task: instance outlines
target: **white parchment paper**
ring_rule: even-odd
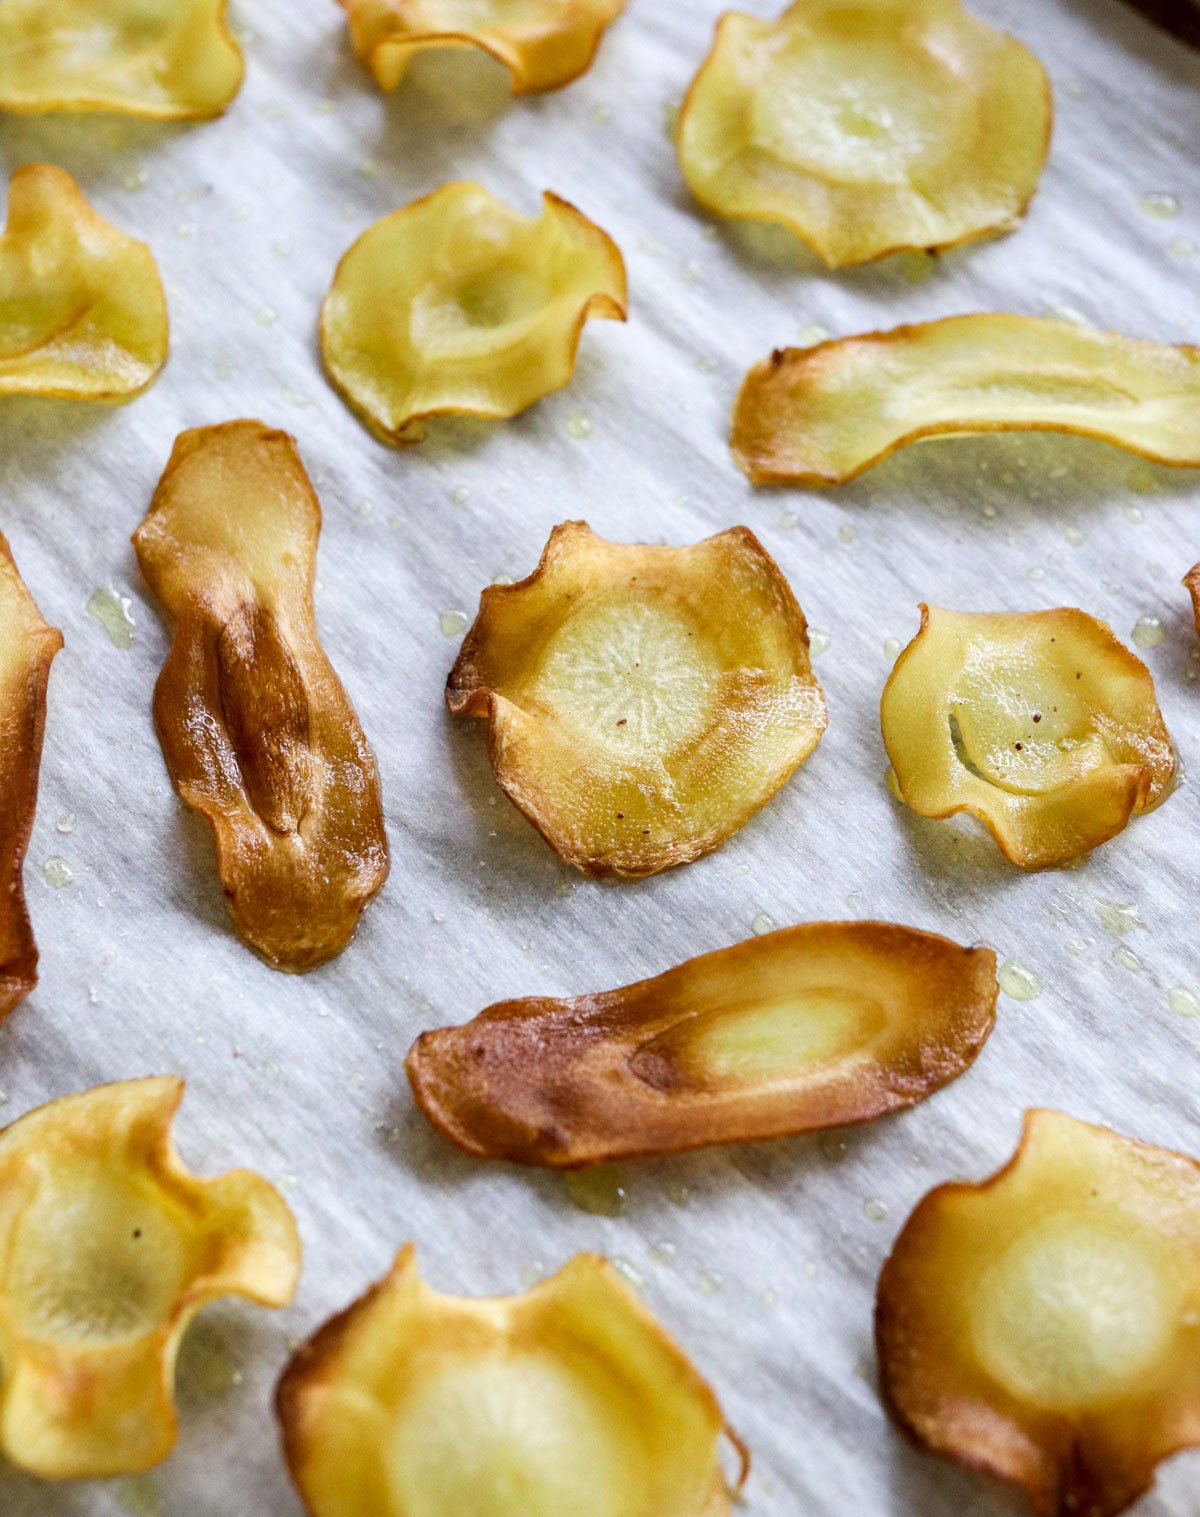
[[[920,598],[966,609],[1084,606],[1128,639],[1139,617],[1160,617],[1166,640],[1145,653],[1186,769],[1200,764],[1200,650],[1179,576],[1200,556],[1200,481],[1083,441],[1008,437],[911,450],[837,493],[751,492],[726,453],[728,411],[743,370],[775,345],[976,309],[1058,312],[1163,340],[1200,337],[1200,60],[1112,0],[974,0],[977,11],[1030,42],[1055,78],[1058,118],[1050,163],[1025,227],[926,267],[918,257],[830,276],[788,238],[715,226],[689,202],[664,125],[708,47],[719,0],[632,0],[585,79],[552,97],[510,103],[503,71],[473,54],[420,62],[398,95],[383,98],[353,59],[333,0],[235,0],[248,51],[246,88],[223,121],[180,128],[98,118],[0,118],[0,164],[52,161],[70,170],[106,217],[153,244],[168,288],[174,336],[170,366],[151,393],[121,411],[7,400],[0,409],[0,524],[43,611],[67,637],[51,679],[41,798],[26,879],[43,961],[39,989],[0,1032],[3,1116],[111,1078],[177,1070],[190,1080],[178,1130],[185,1158],[206,1172],[245,1162],[280,1182],[298,1213],[307,1255],[298,1304],[275,1316],[235,1303],[203,1317],[181,1365],[179,1450],[151,1480],[61,1488],[0,1479],[5,1517],[90,1517],[130,1510],[181,1517],[295,1517],[268,1402],[289,1346],[363,1289],[410,1237],[433,1284],[469,1293],[513,1291],[583,1247],[616,1255],[713,1383],[756,1456],[747,1509],[758,1517],[952,1517],[1019,1510],[1004,1490],[910,1451],[884,1420],[872,1381],[871,1303],[879,1264],[914,1202],[945,1177],[986,1175],[1011,1154],[1024,1107],[1045,1103],[1198,1154],[1200,1025],[1168,1010],[1170,987],[1200,988],[1196,925],[1200,822],[1193,784],[1075,870],[1025,877],[971,827],[913,819],[885,791],[877,702],[896,648],[915,632]],[[401,1061],[415,1034],[508,996],[606,989],[747,936],[759,913],[778,922],[877,915],[989,944],[1039,977],[1036,1000],[1001,999],[997,1031],[967,1076],[912,1112],[844,1135],[739,1148],[629,1168],[629,1212],[611,1221],[579,1212],[557,1177],[468,1162],[436,1138],[413,1111]],[[642,884],[596,885],[565,868],[495,790],[479,724],[450,721],[441,688],[456,649],[440,613],[473,612],[482,585],[529,572],[553,523],[581,515],[606,536],[687,542],[740,521],[761,534],[828,646],[816,663],[831,709],[828,736],[784,792],[714,856]],[[207,832],[173,797],[149,718],[150,693],[169,642],[128,546],[179,429],[252,415],[294,431],[325,508],[318,606],[322,635],[380,758],[392,852],[392,876],[343,958],[302,980],[273,974],[235,940],[226,917]],[[315,315],[340,253],[374,219],[451,178],[477,179],[527,211],[552,186],[614,234],[630,263],[631,322],[588,327],[574,385],[503,427],[442,427],[424,448],[396,454],[373,441],[323,383],[315,343]],[[1196,1512],[1200,1455],[1167,1466],[1140,1517]],[[98,586],[132,598],[133,646],[121,652],[84,607]],[[1138,908],[1125,937],[1105,929],[1106,902]],[[242,1377],[218,1395],[204,1366],[215,1357]],[[57,857],[75,877],[54,889],[42,869]]]

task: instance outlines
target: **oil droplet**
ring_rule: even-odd
[[[1193,257],[1197,250],[1197,245],[1192,239],[1177,235],[1168,245],[1168,250],[1172,257],[1178,261],[1186,261]]]
[[[577,1208],[591,1214],[615,1218],[624,1215],[629,1208],[624,1169],[618,1165],[598,1165],[566,1173],[565,1184],[569,1197]]]
[[[591,433],[592,425],[589,417],[581,411],[576,411],[568,415],[564,423],[564,429],[570,437],[579,440],[587,438]]]
[[[215,1338],[202,1338],[193,1333],[188,1339],[183,1368],[188,1377],[204,1395],[213,1397],[227,1394],[242,1383],[243,1375],[236,1360],[226,1345]]]
[[[997,976],[999,987],[1004,994],[1017,1001],[1030,1001],[1038,997],[1042,992],[1043,986],[1037,975],[1018,960],[1010,959],[1001,964]]]
[[[1084,954],[1087,944],[1082,940],[1070,940],[1064,945],[1066,953],[1073,958],[1080,958]]]
[[[176,225],[175,230],[175,236],[181,240],[187,240],[191,238],[195,235],[197,229],[194,223],[181,223]]]
[[[644,1291],[646,1282],[643,1276],[629,1260],[620,1255],[614,1255],[611,1259],[612,1266],[634,1290],[640,1293]]]
[[[711,373],[715,370],[716,366],[715,360],[707,356],[701,356],[696,361],[696,369],[701,373],[706,374]]]
[[[806,1277],[811,1280],[815,1278],[817,1274],[817,1267],[815,1262],[811,1260],[805,1260],[803,1267],[803,1271]]]
[[[69,885],[75,877],[75,871],[68,861],[60,856],[50,856],[43,862],[42,871],[47,884],[56,889]]]
[[[795,530],[798,523],[798,518],[796,514],[792,512],[786,512],[780,517],[778,525],[780,530],[787,531]]]
[[[354,511],[361,518],[366,519],[372,516],[374,511],[374,506],[373,502],[367,499],[362,499],[355,503]]]
[[[1178,197],[1170,192],[1159,191],[1145,194],[1140,198],[1140,204],[1144,213],[1153,218],[1163,220],[1174,218],[1179,213],[1180,205]]]
[[[56,829],[59,833],[66,834],[72,833],[75,829],[77,819],[74,813],[68,813],[59,817],[56,824]]]
[[[809,632],[810,650],[812,657],[819,657],[829,649],[832,641],[831,635],[827,632],[813,628]]]
[[[677,134],[680,113],[682,105],[681,99],[677,97],[669,97],[663,103],[663,122],[664,132],[668,140],[674,141]]]
[[[272,242],[271,246],[271,250],[274,255],[281,259],[287,259],[291,257],[293,250],[293,245],[291,241],[285,239]]]
[[[697,1277],[697,1284],[701,1293],[707,1296],[717,1295],[722,1287],[722,1277],[718,1272],[710,1270],[702,1270]]]
[[[857,911],[862,908],[864,901],[864,896],[862,890],[853,890],[846,895],[844,903],[847,909],[853,911]]]
[[[1144,496],[1154,495],[1160,493],[1161,487],[1158,478],[1146,464],[1133,464],[1126,474],[1126,486],[1135,493]]]
[[[653,1262],[663,1267],[667,1267],[673,1263],[676,1253],[676,1245],[669,1241],[663,1240],[650,1245],[647,1251],[649,1256]]]
[[[520,1267],[518,1274],[519,1284],[523,1290],[527,1290],[544,1277],[545,1273],[545,1266],[542,1260],[535,1260]]]
[[[666,1187],[667,1198],[674,1206],[683,1207],[687,1205],[691,1195],[691,1188],[686,1183],[673,1179]]]
[[[1071,525],[1066,528],[1063,535],[1068,544],[1077,547],[1082,545],[1085,539],[1084,534],[1078,526]]]
[[[1145,926],[1139,907],[1136,903],[1121,903],[1099,898],[1095,902],[1096,914],[1103,928],[1114,936],[1122,937],[1134,930]]]
[[[152,1478],[147,1475],[122,1479],[116,1487],[116,1499],[121,1508],[133,1517],[165,1517],[166,1511],[162,1496]]]
[[[398,513],[389,517],[388,525],[391,531],[397,533],[402,532],[406,525],[406,518],[402,515]]]
[[[1172,1013],[1180,1017],[1189,1018],[1200,1016],[1200,996],[1185,986],[1175,986],[1168,992],[1168,1005]]]
[[[494,576],[491,581],[491,585],[500,587],[511,586],[514,582],[513,578],[506,574],[501,573]]]
[[[593,124],[602,125],[610,120],[612,113],[612,106],[605,102],[601,102],[593,106],[589,114],[589,119]]]
[[[359,161],[356,167],[356,171],[360,177],[367,178],[373,178],[377,176],[379,172],[379,165],[375,160],[368,158]]]
[[[439,627],[442,634],[449,638],[458,636],[465,631],[468,624],[468,617],[464,612],[454,609],[446,609],[439,614]]]
[[[126,652],[133,644],[135,624],[131,612],[131,600],[110,586],[96,588],[88,599],[86,611],[101,624],[113,646]]]
[[[286,403],[298,408],[305,408],[312,404],[312,398],[305,393],[292,389],[286,389],[281,392],[282,398]]]
[[[1088,328],[1091,324],[1087,316],[1076,308],[1065,304],[1061,304],[1051,308],[1051,314],[1059,320],[1078,326]]]
[[[1140,524],[1145,520],[1144,513],[1141,507],[1134,504],[1128,504],[1123,509],[1123,513],[1128,521],[1134,524]]]
[[[123,176],[122,183],[125,190],[132,193],[137,192],[144,188],[148,181],[149,175],[145,168],[139,167],[128,170]]]
[[[765,1308],[772,1309],[778,1305],[779,1298],[777,1292],[769,1287],[765,1287],[760,1294],[760,1299]]]
[[[336,104],[334,100],[330,98],[322,98],[316,104],[314,108],[315,115],[331,115],[335,113],[336,109]]]
[[[1113,950],[1112,957],[1115,962],[1133,973],[1139,972],[1143,967],[1141,959],[1131,950],[1122,946]]]
[[[888,1209],[886,1205],[880,1198],[869,1198],[863,1204],[863,1213],[867,1220],[874,1222],[881,1222],[888,1216]]]
[[[829,337],[829,331],[822,325],[815,323],[806,326],[799,331],[797,338],[798,346],[807,347],[821,343]]]
[[[844,524],[839,527],[838,535],[839,540],[843,546],[852,546],[856,539],[856,528],[851,524]]]
[[[278,313],[275,308],[269,305],[264,305],[258,309],[255,315],[255,319],[260,325],[267,326],[274,325],[277,320]]]
[[[752,930],[755,935],[765,935],[775,931],[777,925],[774,919],[766,912],[760,912],[753,919],[751,923]]]
[[[1136,622],[1132,631],[1132,639],[1135,645],[1144,649],[1150,649],[1161,645],[1166,639],[1166,630],[1160,618],[1153,615],[1142,615]]]
[[[885,656],[893,661],[899,657],[903,646],[900,640],[894,637],[887,637],[883,645]]]
[[[1027,572],[1027,576],[1030,581],[1035,583],[1044,581],[1046,577],[1046,572],[1044,568],[1036,566],[1030,568]]]
[[[459,485],[453,490],[451,498],[454,505],[459,506],[465,503],[470,496],[470,489],[465,485]]]

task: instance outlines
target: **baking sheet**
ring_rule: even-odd
[[[0,1033],[4,1116],[114,1077],[178,1070],[190,1083],[177,1129],[185,1158],[203,1171],[250,1163],[283,1185],[300,1219],[307,1257],[297,1305],[275,1316],[241,1304],[215,1308],[196,1325],[181,1366],[182,1441],[152,1479],[60,1488],[0,1479],[0,1511],[19,1517],[165,1512],[173,1517],[296,1517],[269,1412],[270,1389],[289,1347],[380,1274],[409,1237],[437,1287],[488,1294],[516,1289],[582,1247],[615,1255],[713,1382],[756,1457],[746,1508],[755,1515],[1003,1513],[1020,1507],[997,1486],[910,1451],[884,1422],[873,1385],[870,1308],[879,1264],[914,1202],[945,1177],[986,1175],[1012,1152],[1023,1107],[1044,1103],[1198,1154],[1197,1021],[1170,1014],[1168,989],[1200,986],[1196,925],[1200,817],[1187,770],[1200,762],[1200,650],[1179,576],[1200,556],[1200,481],[1080,440],[1009,436],[910,450],[840,492],[751,492],[726,454],[727,413],[743,370],[775,345],[981,308],[1060,313],[1166,340],[1200,332],[1200,60],[1114,0],[974,0],[977,11],[1031,43],[1055,78],[1058,118],[1049,167],[1023,230],[942,259],[903,258],[833,277],[784,236],[715,226],[688,202],[666,133],[671,112],[707,47],[719,0],[633,0],[586,77],[559,95],[510,104],[502,71],[471,54],[420,61],[400,94],[385,100],[352,58],[332,0],[235,0],[249,64],[244,92],[221,122],[175,128],[101,118],[0,118],[2,168],[42,159],[70,169],[105,216],[152,242],[169,289],[174,352],[159,385],[123,411],[6,400],[0,412],[0,523],[43,610],[67,637],[52,676],[39,809],[26,878],[43,963],[40,988]],[[760,913],[777,921],[880,916],[987,943],[1037,974],[1044,992],[1023,1004],[1002,996],[996,1032],[971,1072],[915,1111],[842,1135],[738,1148],[631,1167],[625,1217],[593,1218],[570,1205],[561,1179],[466,1161],[414,1115],[401,1060],[414,1034],[507,996],[605,989],[747,936]],[[473,612],[483,584],[530,571],[553,523],[581,515],[606,536],[685,542],[744,521],[776,555],[828,649],[816,660],[832,719],[821,748],[780,795],[716,855],[639,885],[590,883],[560,864],[493,786],[480,724],[450,722],[440,692],[457,644],[440,630],[443,611]],[[392,876],[343,958],[302,980],[275,975],[234,940],[216,880],[208,835],[172,796],[148,715],[151,689],[169,642],[127,546],[178,430],[248,414],[294,431],[325,508],[318,607],[322,635],[380,759],[392,853]],[[925,822],[901,812],[884,788],[877,701],[895,649],[915,632],[920,598],[968,609],[1085,606],[1127,639],[1139,617],[1160,617],[1166,640],[1145,653],[1186,768],[1182,788],[1078,869],[1025,877],[967,824]],[[339,254],[373,219],[450,178],[474,178],[528,211],[553,186],[617,237],[631,268],[631,322],[590,324],[572,387],[499,428],[444,425],[423,448],[396,454],[373,442],[322,382],[314,318]],[[1139,1517],[1194,1513],[1200,1454],[1174,1460]],[[131,598],[133,646],[118,650],[85,606],[98,586]],[[1106,903],[1138,908],[1127,936],[1105,929]],[[42,870],[65,859],[73,881],[54,889]]]

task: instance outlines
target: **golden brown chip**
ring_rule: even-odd
[[[725,1420],[715,1396],[680,1349],[603,1258],[578,1254],[560,1272],[519,1296],[481,1301],[441,1295],[421,1282],[411,1244],[400,1253],[390,1274],[297,1351],[280,1383],[276,1402],[290,1471],[311,1517],[569,1517],[729,1517],[732,1498],[717,1457]]]
[[[1194,617],[1198,633],[1200,633],[1200,563],[1197,563],[1184,578],[1183,583],[1190,593],[1192,600]]]
[[[147,246],[124,235],[96,214],[69,173],[51,165],[30,165],[15,171],[9,189],[7,226],[0,238],[0,394],[36,394],[71,399],[114,402],[127,400],[147,389],[164,365],[168,350],[168,320],[164,292],[153,255]]]
[[[153,710],[165,758],[179,796],[213,825],[221,880],[238,934],[276,968],[299,971],[313,968],[343,950],[355,931],[360,914],[387,877],[387,849],[376,764],[353,709],[318,640],[311,594],[321,510],[291,437],[255,421],[236,421],[181,433],[134,543],[145,578],[176,621],[175,640],[156,687]]]
[[[232,1294],[272,1308],[291,1301],[299,1275],[300,1243],[289,1209],[274,1188],[251,1171],[237,1170],[214,1179],[198,1179],[179,1163],[169,1129],[185,1085],[179,1078],[150,1078],[109,1085],[54,1101],[26,1115],[0,1134],[0,1449],[13,1465],[49,1480],[140,1473],[165,1458],[176,1441],[178,1421],[173,1396],[174,1366],[181,1339],[195,1314],[214,1299]]]
[[[879,1279],[876,1330],[881,1392],[899,1425],[921,1446],[1023,1487],[1039,1517],[1115,1517],[1152,1485],[1156,1464],[1180,1448],[1200,1442],[1200,1167],[1191,1159],[1043,1109],[1028,1113],[1018,1153],[1001,1171],[982,1184],[951,1183],[929,1193],[907,1222]]]
[[[23,866],[35,812],[50,666],[63,643],[61,632],[45,623],[18,572],[6,540],[0,534],[0,728],[4,736],[0,748],[0,1020],[8,1016],[36,985],[38,954],[24,897]]]
[[[1118,834],[1133,814],[1150,810],[1164,798],[1176,763],[1148,669],[1101,622],[1076,608],[1020,613],[960,613],[923,605],[921,630],[897,661],[882,696],[881,721],[896,792],[919,815],[940,819],[965,811],[981,819],[1009,860],[1027,870],[1065,864]]]
[[[624,8],[624,0],[495,0],[343,0],[356,53],[371,70],[381,88],[391,90],[399,84],[415,54],[426,49],[473,46],[491,55],[510,72],[513,94],[554,91],[570,83],[589,69],[607,27]]]
[[[585,522],[569,522],[554,528],[536,572],[518,585],[488,587],[447,683],[447,701],[454,714],[487,718],[492,767],[501,788],[561,856],[589,874],[639,878],[690,861],[720,845],[775,793],[816,746],[827,723],[823,694],[811,670],[806,619],[777,566],[748,528],[738,527],[686,548],[615,544],[595,536]]]
[[[423,1033],[408,1055],[407,1068],[417,1101],[430,1122],[447,1138],[472,1155],[561,1168],[767,1138],[867,1120],[915,1103],[960,1075],[973,1061],[993,1027],[996,995],[995,955],[917,930],[878,922],[807,923],[695,958],[656,977],[615,991],[563,1000],[533,998],[497,1003],[463,1026]]]
[[[384,441],[399,445],[423,441],[428,417],[455,414],[494,419],[510,418],[570,381],[583,327],[588,318],[626,319],[626,279],[622,256],[610,238],[575,208],[547,191],[540,217],[520,216],[476,184],[452,183],[379,221],[356,241],[342,259],[321,311],[320,340],[325,369],[334,387]]]
[[[227,26],[227,0],[5,0],[0,6],[0,110],[26,113],[100,111],[160,119],[208,118],[220,114],[237,93],[243,78],[243,57]]]
[[[748,372],[736,404],[730,441],[734,456],[754,484],[788,483],[815,486],[843,484],[902,448],[923,439],[1012,431],[1050,431],[1096,438],[1165,465],[1200,467],[1200,349],[1140,341],[1062,321],[1000,313],[956,317],[776,352]]]
[[[830,268],[858,264],[904,249],[938,250],[1010,229],[1019,223],[1034,192],[1048,151],[1052,114],[1049,81],[1030,50],[970,14],[957,0],[797,0],[775,21],[729,12],[719,22],[712,51],[688,91],[678,125],[678,154],[684,177],[699,202],[722,217],[780,223],[801,238]]]

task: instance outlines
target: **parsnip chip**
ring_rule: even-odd
[[[719,21],[712,51],[691,85],[680,115],[677,142],[683,176],[701,205],[724,217],[780,223],[801,238],[830,268],[858,264],[904,249],[938,250],[1009,230],[1019,223],[1036,188],[1048,149],[1053,111],[1049,83],[1041,64],[1025,46],[973,16],[956,0],[798,0],[773,22],[731,11]]]
[[[169,1129],[185,1085],[179,1078],[150,1078],[109,1085],[56,1100],[24,1116],[0,1135],[0,1451],[16,1466],[46,1479],[69,1479],[141,1472],[167,1457],[178,1435],[173,1389],[175,1359],[183,1336],[194,1314],[215,1299],[233,1294],[273,1308],[291,1301],[299,1275],[300,1245],[292,1215],[275,1189],[255,1173],[240,1169],[214,1179],[198,1179],[179,1163]]]
[[[1049,431],[1096,438],[1161,464],[1200,468],[1200,348],[1140,341],[1062,321],[1005,314],[978,313],[776,352],[748,372],[735,407],[731,439],[733,455],[754,484],[786,483],[815,486],[843,484],[906,446],[925,439],[1011,431]]]
[[[50,664],[63,644],[61,632],[45,623],[18,572],[5,538],[0,534],[0,729],[4,734],[0,749],[0,1020],[8,1016],[36,985],[38,955],[23,891],[23,866],[36,806]]]
[[[239,91],[244,71],[242,54],[227,25],[227,0],[5,0],[0,6],[0,110],[27,113],[62,112],[110,112],[164,120],[209,118],[220,114]]]
[[[353,936],[360,914],[387,877],[388,859],[376,763],[346,694],[319,642],[311,597],[321,510],[291,437],[255,421],[236,421],[181,433],[134,543],[146,580],[176,620],[175,640],[156,687],[153,710],[165,758],[179,796],[213,825],[221,880],[238,934],[276,968],[310,970],[341,951]]]
[[[923,605],[921,629],[897,661],[882,696],[881,719],[894,792],[918,814],[939,820],[964,811],[982,820],[1009,861],[1029,871],[1067,863],[1120,833],[1134,813],[1149,811],[1164,798],[1176,764],[1148,669],[1116,639],[1106,624],[1075,608],[1021,613],[960,613]]]
[[[495,1004],[466,1025],[423,1033],[408,1055],[407,1068],[420,1109],[442,1134],[471,1155],[553,1167],[568,1167],[773,1137],[867,1120],[919,1101],[964,1072],[992,1030],[996,997],[995,956],[915,929],[875,922],[807,923],[701,956],[655,977],[611,992],[562,1000],[531,998]]]
[[[375,223],[344,254],[322,308],[319,337],[326,370],[334,387],[383,440],[398,445],[423,441],[428,417],[455,414],[495,419],[510,418],[570,381],[583,326],[589,317],[626,320],[626,278],[622,255],[608,236],[566,201],[546,191],[541,216],[528,218],[513,211],[477,184],[451,183]]]
[[[1198,634],[1200,634],[1200,563],[1197,563],[1184,578],[1183,584],[1188,589],[1192,599],[1194,618]]]
[[[510,72],[513,95],[558,90],[583,74],[591,66],[606,28],[625,7],[626,0],[341,0],[347,11],[353,47],[383,90],[392,90],[400,83],[415,53],[428,49],[473,46],[491,55]]]
[[[107,224],[89,205],[75,181],[62,168],[32,164],[14,172],[9,188],[7,226],[0,238],[0,394],[30,394],[103,402],[123,402],[146,390],[164,366],[168,350],[168,316],[163,288],[151,249]]]
[[[986,1182],[944,1184],[927,1195],[909,1219],[879,1279],[876,1322],[881,1392],[900,1425],[920,1446],[1023,1487],[1040,1517],[1115,1517],[1153,1484],[1155,1465],[1180,1448],[1200,1443],[1200,1166],[1189,1158],[1044,1109],[1027,1114],[1021,1145],[1008,1165]]]
[[[411,1245],[401,1251],[390,1274],[298,1350],[280,1382],[277,1399],[287,1461],[311,1517],[569,1517],[729,1517],[731,1495],[717,1457],[725,1419],[715,1396],[687,1358],[606,1261],[593,1254],[578,1254],[560,1272],[517,1297],[475,1300],[440,1295],[421,1281]]]
[[[554,528],[535,574],[515,585],[489,587],[447,682],[447,701],[453,713],[488,719],[490,757],[498,784],[561,857],[590,874],[639,878],[694,859],[720,845],[769,800],[816,747],[827,721],[823,695],[810,667],[806,619],[776,564],[749,530],[740,526],[686,548],[614,544],[595,536],[585,522],[569,522]]]

